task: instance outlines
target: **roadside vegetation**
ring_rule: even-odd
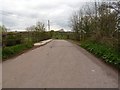
[[[73,14],[70,19],[71,21],[70,25],[72,29],[73,32],[72,35],[69,35],[69,39],[75,40],[79,41],[81,46],[90,52],[104,60],[106,62],[112,64],[116,67],[120,68],[120,10],[119,5],[120,7],[120,2],[116,1],[117,2],[92,2],[87,4],[81,9],[77,11],[73,12]]]
[[[26,28],[27,31],[25,32],[9,32],[7,28],[4,26],[0,26],[2,33],[2,45],[1,43],[2,47],[2,59],[3,61],[22,52],[28,49],[32,48],[34,43],[39,42],[43,40],[46,40],[51,38],[51,32],[46,32],[45,29],[44,24],[40,22],[39,22],[35,25],[37,26],[31,26]]]
[[[3,54],[2,53],[3,59],[6,59],[14,55],[17,55],[19,53],[23,52],[23,51],[28,49],[31,48],[32,48],[32,44],[21,44],[13,46],[5,47],[2,52]]]
[[[111,48],[111,47],[104,44],[103,44],[96,42],[90,41],[92,42],[88,41],[85,41],[87,42],[83,42],[81,45],[81,47],[85,48],[87,50],[92,53],[106,62],[110,64],[114,65],[118,68],[120,68],[120,53],[118,52],[113,48]]]

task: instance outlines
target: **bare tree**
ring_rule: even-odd
[[[36,31],[40,32],[45,31],[45,25],[41,22],[37,22],[36,25]]]

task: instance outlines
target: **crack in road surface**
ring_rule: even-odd
[[[44,46],[38,48],[30,51],[19,56],[13,59],[3,62],[2,68],[3,70],[3,88],[118,88],[118,72],[105,64],[95,57],[83,49],[67,41],[63,40],[53,40],[53,41]]]

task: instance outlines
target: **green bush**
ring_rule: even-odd
[[[6,40],[4,36],[3,39],[5,39],[6,45],[7,46],[12,46],[20,44],[22,44],[22,38],[20,33],[15,33],[11,32],[6,35]]]
[[[32,47],[32,43],[28,43],[30,44],[22,44],[14,46],[7,47],[3,48],[2,53],[2,58],[5,59],[6,59],[19,53],[27,49]]]
[[[83,42],[82,41],[81,46],[89,51],[97,56],[101,58],[106,62],[114,65],[119,68],[120,68],[120,53],[119,53],[112,48],[103,44],[90,41],[85,41],[87,42]]]

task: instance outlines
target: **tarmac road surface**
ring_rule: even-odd
[[[76,45],[64,40],[54,40],[49,43],[48,44],[30,51],[10,60],[3,62],[2,70],[3,70],[2,74],[3,78],[2,82],[3,88],[118,88],[118,71],[114,69],[107,65],[103,62],[89,53],[87,51]]]

